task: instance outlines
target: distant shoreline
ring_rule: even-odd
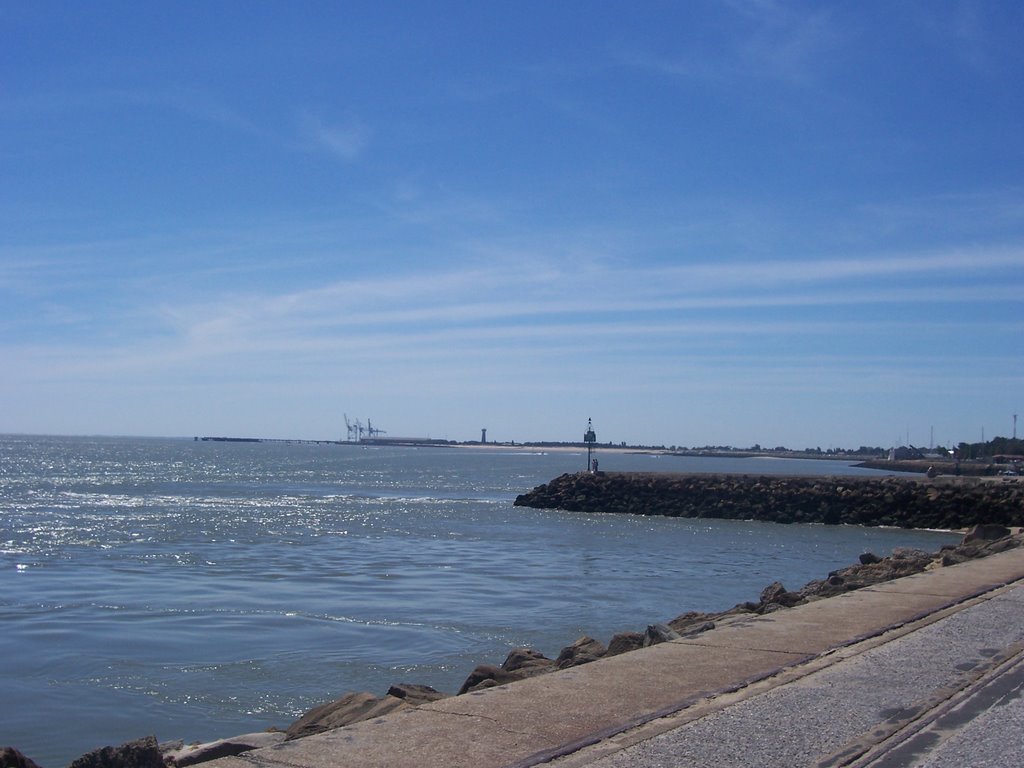
[[[996,476],[1004,466],[990,461],[969,461],[959,462],[929,459],[893,460],[876,456],[867,458],[859,454],[824,454],[815,452],[781,451],[678,449],[650,446],[638,446],[599,444],[591,448],[595,456],[642,454],[695,458],[806,460],[840,462],[855,467],[886,472],[925,474],[931,469],[940,475],[952,475],[974,477]],[[251,443],[272,443],[349,446],[356,447],[411,447],[454,448],[466,450],[526,450],[549,453],[582,453],[588,451],[584,443],[543,442],[508,442],[450,441],[445,439],[424,437],[369,438],[358,441],[217,436],[196,436],[190,439],[196,442]]]

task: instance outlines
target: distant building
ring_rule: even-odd
[[[993,456],[993,462],[999,464],[1017,464],[1024,463],[1024,455],[999,454]]]
[[[919,460],[925,458],[924,452],[921,450],[912,446],[902,446],[891,448],[889,454],[889,461],[896,461]]]

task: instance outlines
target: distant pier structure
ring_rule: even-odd
[[[597,472],[597,461],[592,459],[592,455],[596,441],[596,434],[593,429],[592,424],[592,420],[588,418],[587,430],[584,436],[584,442],[587,448],[587,471]]]

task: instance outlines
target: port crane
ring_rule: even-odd
[[[346,427],[346,436],[347,442],[362,442],[364,433],[370,438],[386,435],[386,431],[373,426],[372,421],[368,418],[365,428],[360,420],[350,421],[346,413],[344,419]]]

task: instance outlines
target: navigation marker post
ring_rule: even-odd
[[[596,435],[592,427],[592,420],[588,417],[588,426],[584,436],[584,441],[587,447],[587,471],[592,471],[596,472],[596,468],[591,459],[592,454],[596,440]]]

